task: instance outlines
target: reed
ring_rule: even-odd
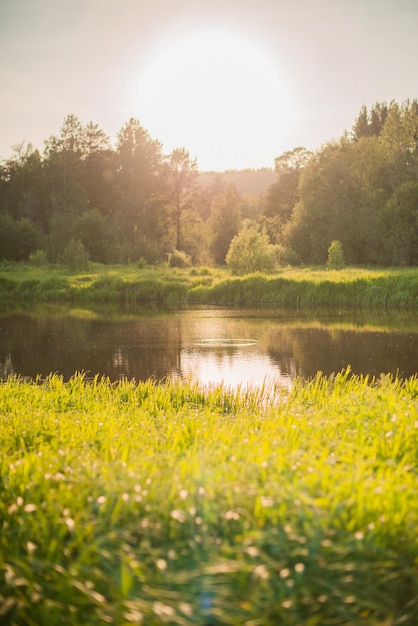
[[[328,378],[320,375],[308,382],[297,381],[289,393],[268,383],[261,389],[204,388],[193,382],[122,381],[116,384],[97,378],[89,382],[79,373],[67,382],[56,376],[30,382],[11,377],[0,388],[0,555],[0,622],[18,626],[126,624],[232,625],[395,624],[418,624],[418,485],[415,472],[418,455],[418,379],[399,380],[388,377],[373,380],[352,376],[348,370]]]

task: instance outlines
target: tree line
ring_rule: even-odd
[[[262,220],[271,240],[282,248],[282,254],[291,261],[315,264],[326,262],[329,247],[334,240],[341,243],[345,259],[349,264],[394,265],[416,265],[418,261],[418,100],[402,103],[376,103],[369,111],[363,106],[351,130],[337,140],[329,142],[312,155],[300,147],[276,159],[277,181],[269,190]]]
[[[369,110],[363,106],[351,130],[313,153],[301,147],[285,153],[275,160],[276,180],[263,195],[240,194],[234,185],[219,176],[212,176],[206,184],[200,182],[197,164],[185,148],[177,148],[166,156],[160,142],[152,138],[136,119],[131,119],[120,129],[114,148],[104,130],[92,122],[85,125],[74,115],[66,116],[58,135],[46,139],[43,154],[23,142],[14,146],[14,156],[0,165],[0,259],[19,261],[41,258],[53,263],[62,262],[75,256],[102,263],[137,263],[157,264],[171,259],[172,263],[222,264],[231,257],[231,244],[244,255],[258,248],[261,257],[270,259],[265,268],[272,268],[275,264],[324,263],[332,241],[339,241],[346,260],[349,264],[415,265],[418,259],[418,103],[414,100],[401,103],[377,103]]]

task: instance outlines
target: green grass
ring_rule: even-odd
[[[231,276],[227,269],[194,268],[185,270],[164,267],[139,269],[136,265],[120,266],[104,266],[93,264],[89,273],[72,274],[58,267],[39,268],[21,264],[2,264],[0,268],[0,298],[34,301],[63,301],[85,303],[120,303],[126,305],[139,303],[158,304],[173,306],[193,304],[239,306],[280,306],[301,309],[321,308],[336,309],[409,309],[418,307],[418,268],[371,269],[349,268],[338,270],[319,268],[292,268],[280,270],[271,275],[256,274],[237,278]]]
[[[85,381],[79,374],[66,383],[56,376],[32,384],[13,377],[0,387],[0,623],[19,626],[129,624],[293,626],[380,624],[413,626],[418,623],[418,446],[417,377],[402,381],[385,377],[375,380],[350,376],[348,370],[332,377],[297,383],[287,394],[267,384],[262,390],[201,389],[197,383]]]

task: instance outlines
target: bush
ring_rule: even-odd
[[[27,260],[30,253],[37,249],[40,244],[40,234],[34,225],[26,218],[16,221],[12,219],[9,215],[5,214],[0,215],[0,259],[13,260],[18,262]]]
[[[47,264],[47,256],[45,251],[37,249],[37,250],[29,254],[29,262],[30,264],[38,267],[43,266]]]
[[[300,264],[300,258],[296,252],[292,249],[284,246],[280,244],[274,245],[274,251],[277,264],[282,267],[298,265]]]
[[[191,259],[184,251],[175,250],[169,255],[168,262],[169,267],[175,267],[180,268],[189,267],[191,263]]]
[[[232,273],[241,275],[256,272],[271,272],[274,268],[274,248],[269,242],[267,234],[256,226],[248,222],[240,232],[232,241],[226,257],[226,262],[232,271]]]
[[[59,258],[59,263],[71,271],[84,271],[89,269],[89,255],[81,241],[77,239],[72,238]]]
[[[340,269],[345,266],[345,262],[342,243],[338,240],[334,240],[331,244],[328,249],[328,257],[327,264],[329,268],[336,269]]]

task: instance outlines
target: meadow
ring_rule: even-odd
[[[323,267],[286,268],[277,270],[271,274],[256,274],[234,277],[227,269],[205,267],[184,269],[163,267],[141,268],[136,265],[106,266],[93,263],[89,272],[70,272],[58,266],[41,267],[3,262],[0,266],[0,299],[8,299],[102,303],[112,302],[125,305],[141,303],[161,304],[165,306],[191,305],[260,306],[282,306],[300,309],[314,308],[371,309],[410,309],[418,306],[418,268],[373,269],[348,267],[340,270],[333,270]]]
[[[418,624],[418,410],[418,377],[400,380],[384,376],[374,379],[352,376],[349,369],[334,376],[296,382],[290,392],[268,383],[261,389],[204,388],[193,382],[111,382],[97,377],[91,382],[78,373],[66,383],[58,376],[30,382],[10,377],[0,388],[0,623],[18,626],[132,624],[275,626],[414,625]]]

